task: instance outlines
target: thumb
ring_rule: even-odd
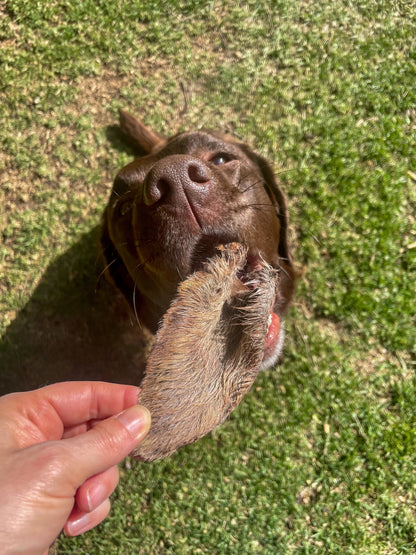
[[[76,488],[91,476],[117,464],[131,452],[146,435],[150,428],[151,419],[149,411],[143,406],[137,405],[127,409],[116,416],[100,422],[87,432],[59,442],[65,444],[65,451],[69,456],[66,461],[66,466],[72,483]]]

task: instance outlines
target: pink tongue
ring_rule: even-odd
[[[268,328],[265,343],[265,349],[275,344],[279,335],[280,329],[281,328],[279,316],[273,312],[271,312],[271,321]]]

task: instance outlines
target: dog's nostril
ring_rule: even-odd
[[[155,204],[165,196],[168,192],[170,188],[169,181],[163,177],[156,180],[150,180],[150,182],[146,183],[144,189],[144,201],[146,205],[151,206]]]
[[[210,176],[208,168],[202,165],[198,164],[189,164],[188,169],[188,175],[192,182],[197,183],[205,183],[210,180]]]

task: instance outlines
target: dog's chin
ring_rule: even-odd
[[[282,355],[284,340],[284,330],[283,323],[275,313],[271,313],[269,320],[269,325],[266,338],[264,351],[264,355],[260,370],[264,370],[272,366],[278,362]]]

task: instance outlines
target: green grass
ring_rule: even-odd
[[[123,465],[121,483],[113,498],[112,516],[97,529],[77,539],[61,538],[58,553],[311,553],[374,554],[414,553],[416,546],[416,410],[416,289],[416,3],[409,0],[323,1],[174,1],[150,0],[116,3],[91,0],[46,2],[6,0],[0,22],[1,192],[0,299],[3,367],[22,354],[10,345],[17,337],[8,325],[21,315],[47,268],[98,224],[115,172],[133,157],[112,132],[118,106],[128,108],[166,135],[195,126],[218,127],[244,139],[273,160],[290,200],[295,257],[303,271],[295,303],[287,319],[286,357],[283,366],[261,375],[252,390],[227,423],[210,436],[178,452],[171,459],[149,465],[130,461],[131,469]],[[81,250],[74,270],[70,254],[60,272],[51,273],[49,288],[35,299],[45,311],[56,290],[66,291],[66,280],[88,272],[95,255]]]

